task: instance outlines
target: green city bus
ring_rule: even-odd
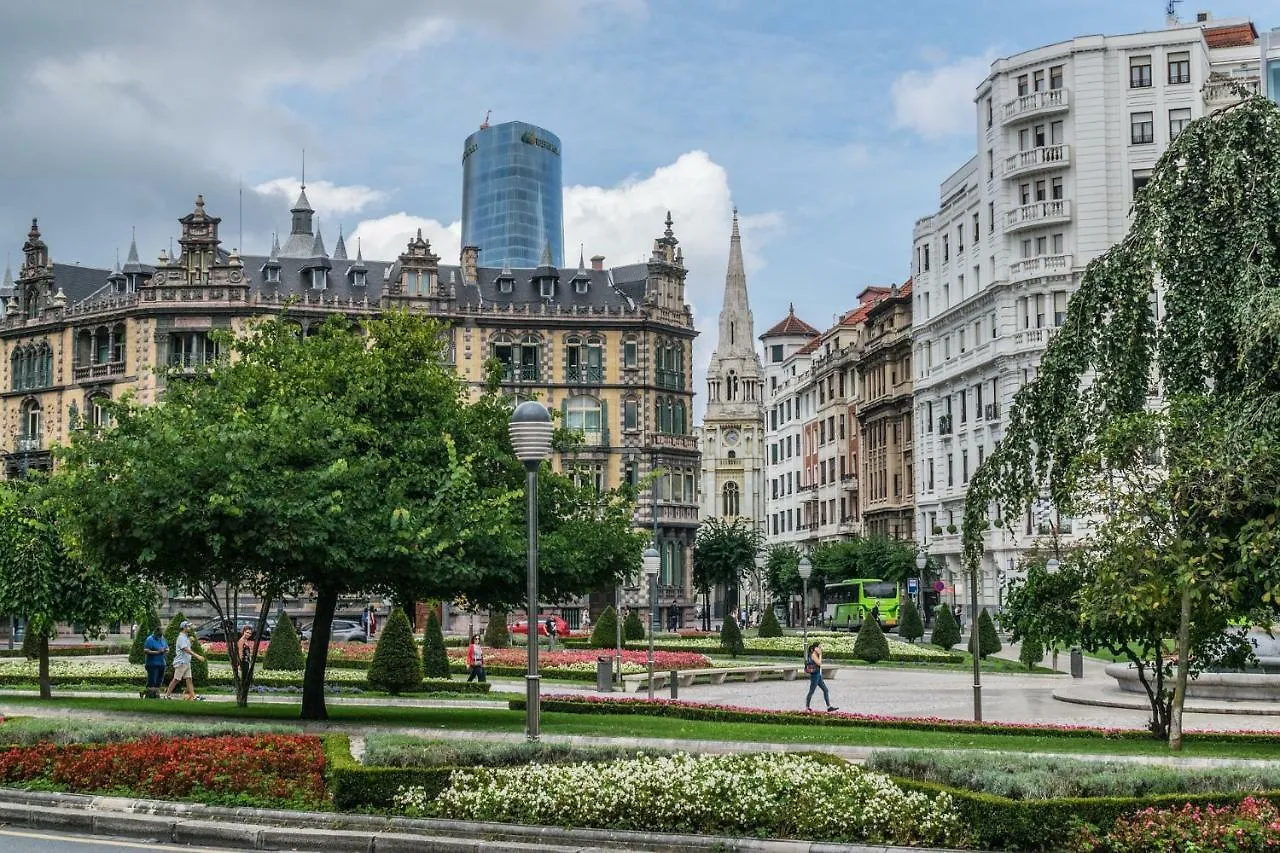
[[[899,618],[900,594],[896,584],[878,579],[862,578],[826,584],[824,592],[825,616],[826,627],[832,630],[857,630],[873,608],[878,606],[880,624],[885,629],[896,627]]]

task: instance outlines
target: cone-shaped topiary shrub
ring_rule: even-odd
[[[594,648],[616,648],[617,642],[617,613],[611,604],[600,615],[591,633],[589,645]]]
[[[272,632],[271,638],[262,660],[263,669],[298,671],[305,669],[305,657],[299,636],[288,614],[282,614]]]
[[[623,635],[625,641],[641,640],[645,639],[645,628],[640,619],[637,609],[631,609],[623,622]]]
[[[979,644],[978,655],[983,659],[1001,650],[1002,646],[993,621],[985,607],[980,613],[978,621],[978,628],[976,632],[972,632],[968,646],[969,653],[974,653],[974,644],[973,635],[977,636]]]
[[[173,660],[176,653],[177,638],[180,631],[180,624],[187,619],[182,612],[177,612],[166,628],[165,635],[169,648],[166,660],[168,666],[165,677],[167,681],[172,679]],[[191,665],[193,685],[197,687],[204,685],[208,679],[208,665],[207,660],[201,660],[193,656]],[[188,629],[193,653],[203,656],[205,654],[201,643],[195,638],[194,625]]]
[[[22,647],[22,652],[25,658],[29,660],[38,660],[40,653],[40,634],[30,629],[29,623],[24,633],[24,637]]]
[[[854,656],[869,663],[874,663],[889,658],[889,649],[887,640],[877,620],[869,617],[864,618],[856,638],[854,646]]]
[[[906,598],[902,603],[898,628],[899,637],[905,641],[914,642],[924,636],[924,626],[919,612],[912,599]]]
[[[507,624],[507,612],[500,610],[490,610],[489,619],[482,640],[485,647],[497,649],[509,648],[510,644],[510,635]]]
[[[1042,643],[1036,638],[1028,637],[1023,639],[1019,654],[1019,660],[1030,670],[1040,663],[1044,656],[1044,649]]]
[[[401,608],[396,608],[389,617],[380,634],[367,676],[367,682],[372,688],[386,691],[394,695],[416,688],[422,682],[422,669],[417,647],[408,618]]]
[[[766,608],[765,612],[758,629],[758,637],[765,638],[779,637],[783,636],[783,632],[772,606]]]
[[[723,624],[720,637],[721,646],[733,657],[743,654],[745,650],[742,634],[737,622],[732,615],[727,615]]]
[[[449,660],[444,641],[441,624],[437,617],[434,609],[429,611],[424,635],[423,650],[423,672],[426,678],[441,678],[446,679],[450,677]]]
[[[151,635],[160,624],[159,614],[152,610],[148,610],[139,621],[129,653],[129,662],[136,665],[146,665],[146,656],[144,650],[144,644],[147,637]]]
[[[960,641],[960,629],[950,608],[944,604],[938,606],[938,613],[930,643],[948,651]]]

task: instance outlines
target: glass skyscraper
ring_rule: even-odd
[[[462,244],[479,247],[479,265],[486,267],[532,268],[538,266],[549,243],[553,266],[563,267],[563,216],[561,146],[559,138],[547,130],[522,122],[512,122],[483,127],[465,140],[463,162]]]

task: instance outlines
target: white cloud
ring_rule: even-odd
[[[632,176],[613,187],[575,185],[564,189],[565,265],[576,266],[579,244],[587,257],[604,254],[606,266],[619,266],[646,260],[670,210],[689,274],[686,283],[686,299],[693,308],[696,325],[702,333],[696,340],[694,355],[694,389],[699,393],[697,409],[701,411],[706,367],[716,344],[716,327],[727,261],[733,206],[727,172],[704,151],[691,151],[644,177]],[[402,212],[360,222],[347,241],[352,252],[358,238],[366,258],[391,259],[398,256],[419,227],[444,263],[457,264],[461,241],[461,222],[443,223]],[[783,216],[775,211],[739,215],[749,286],[752,272],[764,266],[763,247],[785,227]]]
[[[905,72],[897,77],[891,87],[895,126],[909,129],[929,139],[938,139],[952,135],[972,132],[975,122],[973,100],[976,86],[990,74],[991,55],[960,58],[925,71],[915,70]]]
[[[327,181],[315,181],[307,185],[307,196],[312,206],[321,217],[326,218],[346,213],[357,213],[375,202],[382,201],[388,194],[363,185],[337,185]],[[253,186],[253,191],[261,195],[281,197],[291,204],[297,199],[301,181],[294,177],[281,177]]]

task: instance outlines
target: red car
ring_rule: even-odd
[[[538,632],[539,636],[548,636],[547,619],[553,620],[556,627],[556,633],[558,637],[567,637],[570,632],[567,622],[559,616],[542,616],[537,621]],[[508,627],[511,634],[528,634],[527,620],[517,620]]]

